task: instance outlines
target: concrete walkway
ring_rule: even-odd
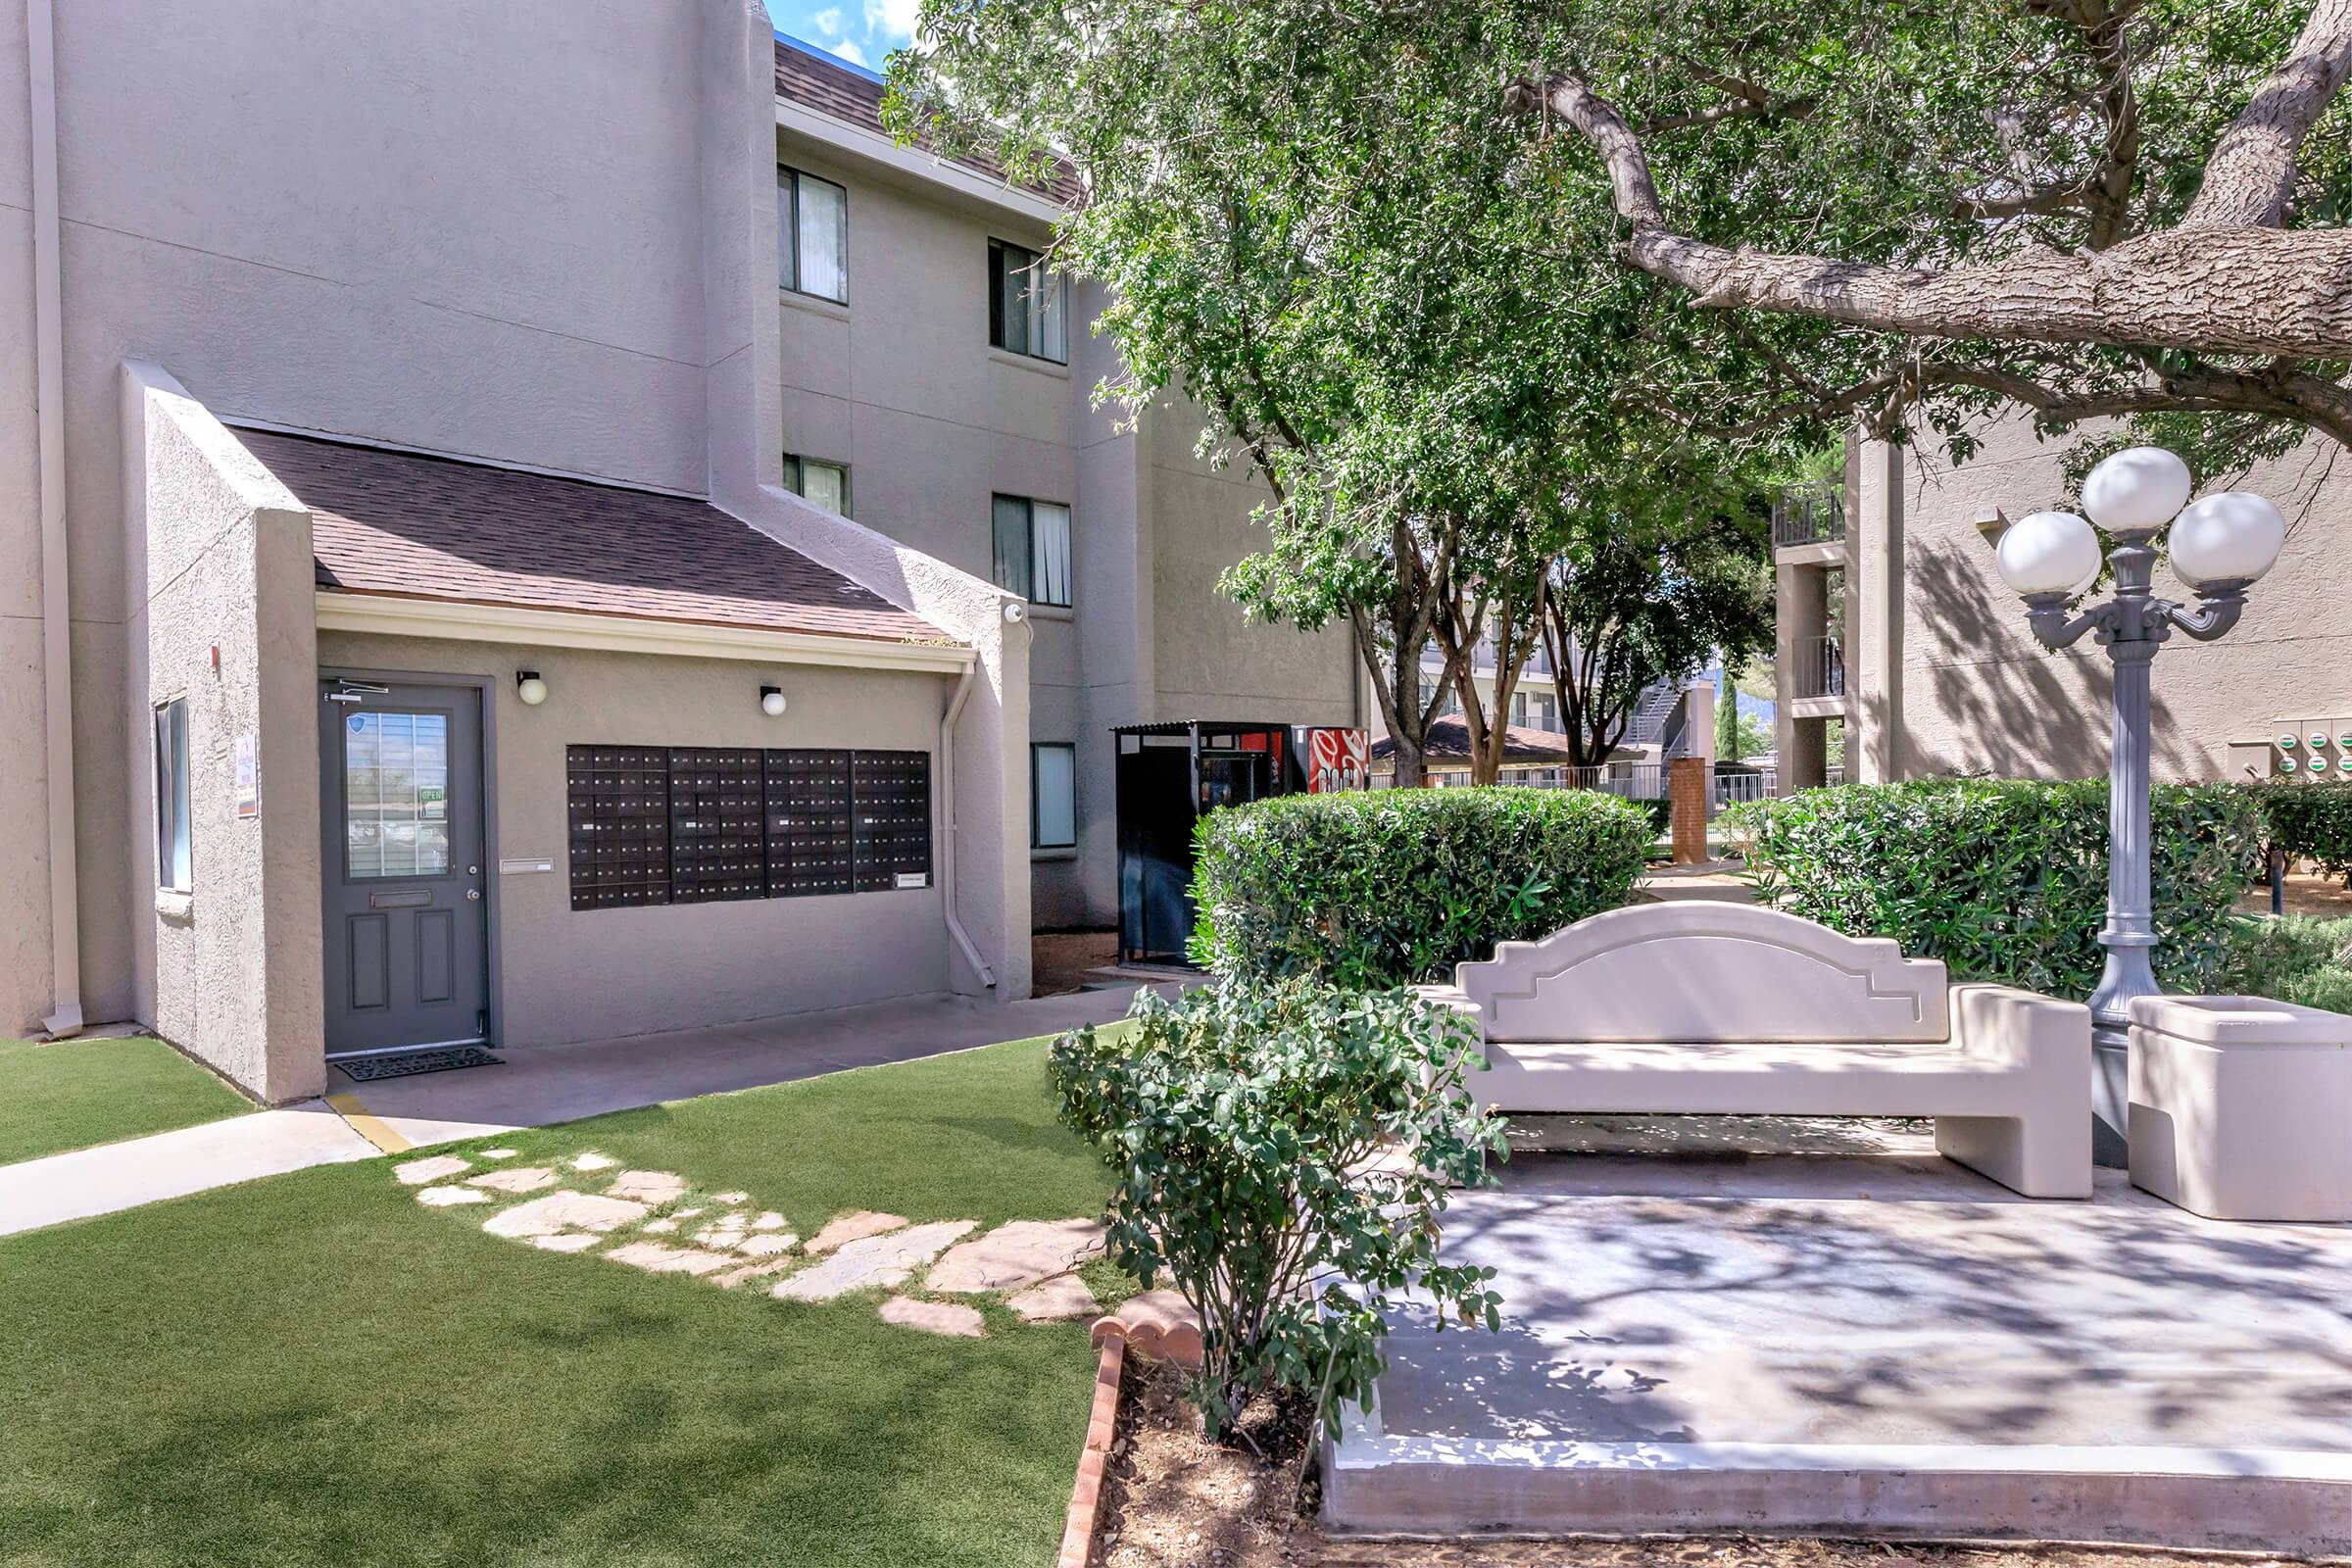
[[[363,1159],[422,1146],[1047,1034],[1125,1016],[1133,991],[1104,989],[999,1004],[969,998],[919,999],[679,1033],[501,1052],[505,1064],[359,1085],[329,1067],[329,1098],[140,1139],[0,1167],[0,1236],[323,1164]]]

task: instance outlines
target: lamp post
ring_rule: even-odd
[[[2069,512],[2028,514],[2000,536],[1995,554],[2002,576],[2027,601],[2029,625],[2045,648],[2060,652],[2093,632],[2114,664],[2107,912],[2098,940],[2106,951],[2102,973],[2092,997],[2094,1154],[2101,1164],[2122,1165],[2126,1158],[2129,1010],[2132,998],[2160,994],[2151,963],[2157,937],[2151,913],[2150,777],[2150,665],[2157,652],[2176,629],[2201,642],[2226,635],[2242,613],[2245,590],[2273,566],[2283,541],[2284,519],[2272,502],[2245,492],[2217,493],[2187,505],[2192,481],[2185,464],[2171,451],[2142,447],[2118,452],[2094,467],[2082,485],[2082,508],[2111,537],[2115,596],[2069,618],[2067,607],[2096,579],[2102,563],[2101,543],[2089,520]],[[2172,567],[2199,598],[2195,611],[2152,593],[2157,537],[2169,521]]]

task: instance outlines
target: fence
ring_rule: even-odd
[[[1841,483],[1788,486],[1773,502],[1772,532],[1774,548],[1779,549],[1844,540],[1847,531]]]

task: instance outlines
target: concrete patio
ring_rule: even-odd
[[[1352,1419],[1327,1469],[1326,1515],[1335,1527],[1371,1531],[1628,1532],[1697,1529],[2084,1540],[2311,1552],[2352,1551],[2352,1227],[2226,1224],[2203,1220],[2132,1189],[2108,1171],[2091,1202],[2031,1202],[1936,1156],[1923,1131],[1882,1123],[1747,1123],[1673,1118],[1552,1127],[1549,1140],[1592,1152],[1515,1156],[1498,1191],[1462,1194],[1446,1219],[1448,1259],[1493,1265],[1505,1305],[1500,1336],[1401,1323],[1373,1414]]]

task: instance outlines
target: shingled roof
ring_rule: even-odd
[[[238,438],[312,511],[317,582],[329,590],[899,642],[944,640],[942,630],[703,501],[276,432],[241,430]]]
[[[781,97],[847,124],[887,136],[879,112],[885,89],[878,78],[834,57],[778,33],[775,45],[775,88]],[[1040,184],[1023,183],[1013,186],[1065,206],[1075,204],[1083,190],[1073,167],[1059,162],[1053,176]],[[1002,164],[983,155],[967,155],[947,160],[999,182],[1011,184]]]
[[[1566,766],[1573,760],[1564,735],[1525,726],[1507,725],[1502,762],[1506,765]],[[1471,756],[1466,721],[1458,715],[1435,719],[1428,727],[1425,739],[1425,760],[1432,764],[1467,763]],[[1375,764],[1394,761],[1396,747],[1394,738],[1385,735],[1371,745],[1371,758]]]

